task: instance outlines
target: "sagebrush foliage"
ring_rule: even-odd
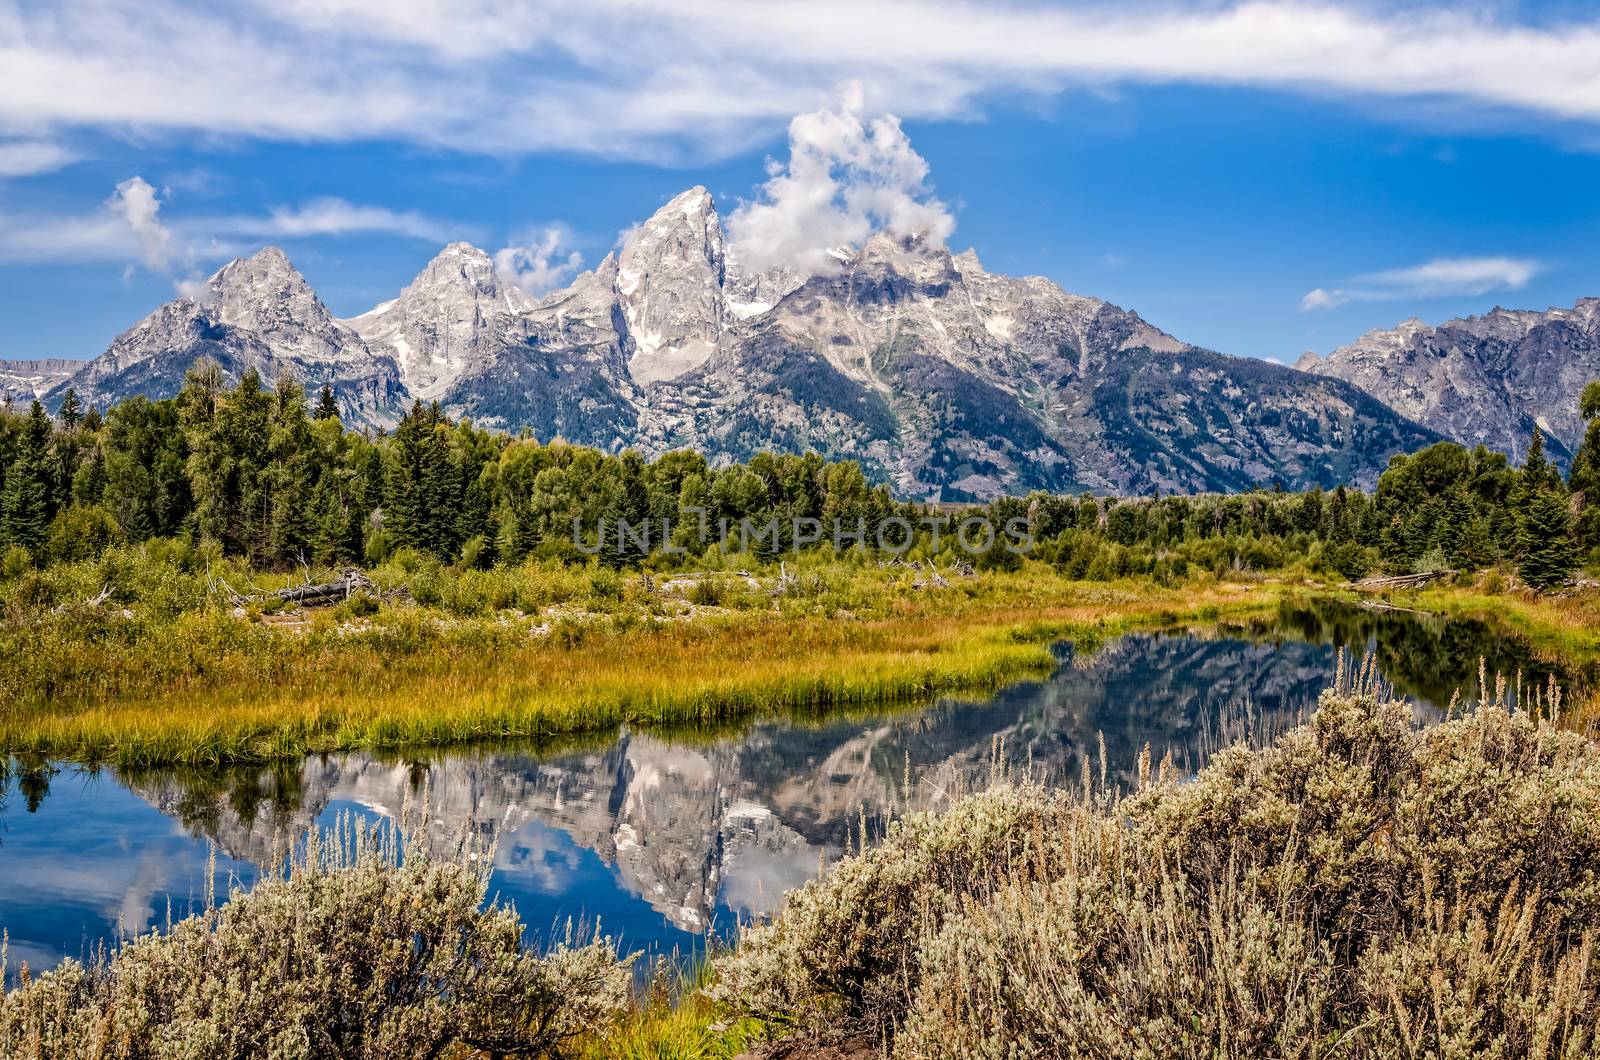
[[[945,816],[918,816],[896,825],[882,846],[847,860],[792,895],[774,923],[751,929],[723,965],[713,994],[732,1009],[812,1033],[871,1036],[903,1060],[1032,1057],[1224,1058],[1281,1057],[1581,1057],[1600,1050],[1600,968],[1593,940],[1600,921],[1600,750],[1589,738],[1505,707],[1496,696],[1467,715],[1424,730],[1413,725],[1409,708],[1367,689],[1325,693],[1314,719],[1265,749],[1229,748],[1191,782],[1165,772],[1127,799],[1007,786],[960,801]]]
[[[617,1018],[629,1003],[632,975],[608,939],[566,940],[542,955],[524,948],[522,924],[513,908],[486,901],[487,870],[466,859],[432,860],[416,842],[397,846],[391,833],[344,822],[334,833],[311,836],[284,876],[270,875],[217,908],[174,924],[167,932],[144,935],[86,965],[71,960],[0,995],[0,1055],[19,1060],[70,1060],[94,1058],[369,1058],[432,1057],[475,1048],[501,1055],[555,1055],[584,1032]]]

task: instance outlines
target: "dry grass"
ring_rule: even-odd
[[[213,611],[195,611],[121,635],[95,626],[61,632],[45,623],[13,631],[8,638],[21,663],[8,678],[15,690],[0,710],[0,745],[14,752],[139,765],[265,760],[339,749],[431,746],[491,739],[526,739],[633,724],[710,724],[745,715],[884,706],[958,690],[984,690],[1049,668],[1051,639],[1103,637],[1136,625],[1222,617],[1272,606],[1276,596],[1263,588],[1212,586],[1191,590],[1034,581],[1001,575],[977,578],[956,590],[906,597],[873,582],[867,618],[770,606],[683,623],[629,618],[563,626],[534,636],[527,621],[448,619],[419,606],[392,611],[358,633],[325,619],[309,632],[287,633]]]

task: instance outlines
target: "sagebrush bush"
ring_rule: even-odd
[[[88,966],[71,960],[0,995],[0,1055],[21,1060],[72,1060],[76,1058],[393,1058],[438,1056],[455,1047],[516,1055],[554,1055],[580,1034],[621,1015],[631,992],[631,973],[608,940],[567,940],[541,955],[523,947],[523,927],[514,909],[485,901],[487,872],[465,859],[434,860],[417,844],[398,845],[391,834],[344,822],[334,833],[311,836],[284,876],[268,876],[219,907],[131,941]]]
[[[902,1060],[1034,1057],[1244,1058],[1257,1057],[1581,1057],[1600,1049],[1600,959],[1593,944],[1600,921],[1600,749],[1588,738],[1506,706],[1504,696],[1432,728],[1415,727],[1409,707],[1366,688],[1326,692],[1313,719],[1267,748],[1230,747],[1192,781],[1179,782],[1167,771],[1128,798],[1005,787],[958,802],[947,815],[909,818],[878,848],[849,859],[791,897],[773,923],[751,929],[724,964],[713,995],[733,1009],[824,1035],[843,1033],[883,1040]]]
[[[775,1023],[817,1021],[842,1030],[878,1035],[898,1016],[908,979],[916,975],[916,943],[960,908],[962,899],[991,891],[1000,881],[1038,861],[1042,843],[1054,841],[1064,807],[1030,789],[1001,788],[958,801],[946,815],[923,814],[891,824],[883,843],[867,855],[845,859],[824,878],[810,882],[788,895],[783,914],[770,924],[749,929],[736,952],[722,964],[714,993],[755,1017]]]

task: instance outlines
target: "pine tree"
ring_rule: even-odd
[[[49,471],[47,461],[51,430],[50,421],[39,401],[34,400],[18,451],[6,475],[4,491],[0,498],[0,541],[33,549],[43,540],[50,516]]]
[[[1531,491],[1560,482],[1558,470],[1554,464],[1544,453],[1542,430],[1536,425],[1532,431],[1528,454],[1519,476],[1524,488]]]
[[[1537,589],[1546,590],[1562,584],[1577,564],[1577,549],[1572,533],[1569,501],[1564,490],[1547,486],[1535,493],[1520,511],[1517,540],[1519,552],[1518,568],[1523,580]]]
[[[339,415],[332,388],[330,384],[324,384],[319,393],[319,398],[314,417],[319,420],[338,419]]]
[[[272,406],[267,461],[261,475],[268,515],[264,555],[269,562],[282,565],[302,559],[313,535],[313,497],[315,446],[306,412],[303,389],[296,383],[286,378],[279,381]]]
[[[69,431],[75,428],[82,418],[82,407],[74,389],[70,386],[58,410],[58,415],[63,426]]]
[[[1516,541],[1519,573],[1527,583],[1537,589],[1546,590],[1562,584],[1577,564],[1577,550],[1573,534],[1570,503],[1566,488],[1554,466],[1543,454],[1542,433],[1535,427],[1527,459],[1518,476],[1512,499],[1517,518]]]
[[[1568,483],[1577,503],[1577,535],[1581,547],[1591,551],[1600,549],[1600,382],[1590,382],[1583,390],[1580,401],[1580,414],[1588,421],[1583,439],[1573,461]]]

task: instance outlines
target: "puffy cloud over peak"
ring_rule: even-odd
[[[895,115],[868,115],[862,87],[852,84],[837,107],[800,114],[789,123],[789,160],[769,163],[769,176],[754,200],[742,203],[729,217],[728,228],[739,262],[756,272],[783,265],[809,272],[825,272],[838,264],[828,250],[843,244],[861,245],[874,231],[884,230],[900,236],[920,235],[931,243],[942,244],[954,230],[955,220],[948,207],[932,194],[926,160],[915,151]]]

